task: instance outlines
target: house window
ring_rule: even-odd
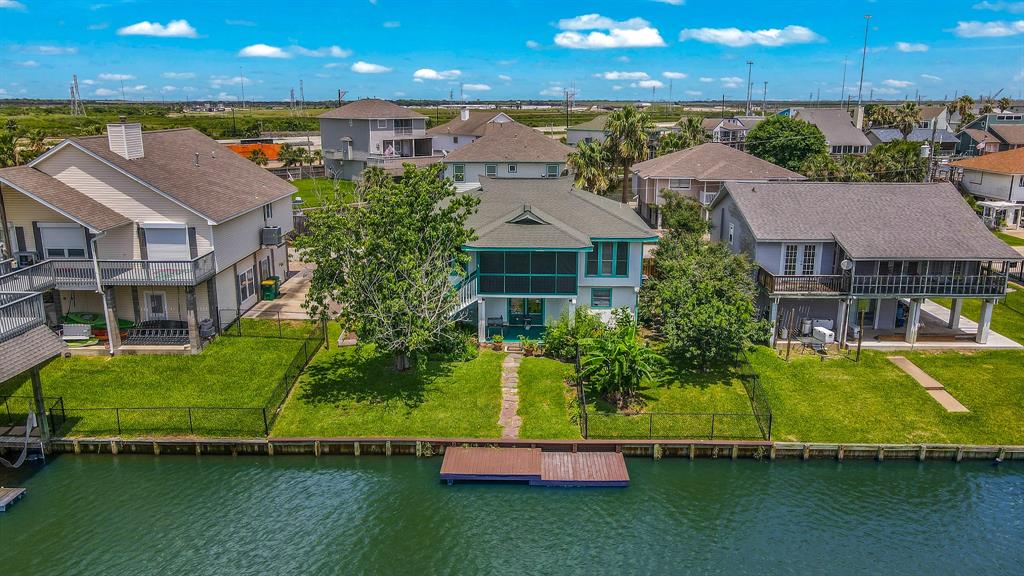
[[[461,164],[453,164],[453,177],[455,182],[465,182],[465,165]]]
[[[256,285],[253,268],[251,267],[238,274],[237,279],[238,285],[239,301],[242,302],[255,295],[256,291]]]
[[[184,224],[144,223],[147,259],[153,261],[159,261],[190,260],[191,256],[187,228]]]
[[[479,293],[487,294],[577,294],[577,266],[578,256],[576,252],[487,252],[478,253]]]
[[[728,242],[730,246],[734,246],[734,223],[729,223],[728,234]]]
[[[690,189],[690,179],[669,179],[669,187],[672,189]]]
[[[628,275],[629,242],[595,242],[592,251],[587,254],[586,271],[586,276],[623,277]]]
[[[497,168],[496,164],[485,164],[485,175],[489,177],[496,177],[497,173]]]
[[[507,170],[509,174],[513,174],[517,173],[517,165],[515,164],[509,164],[507,168]]]
[[[38,226],[42,242],[41,249],[45,257],[68,258],[84,258],[86,254],[86,241],[85,230],[77,224],[61,223],[39,223]]]
[[[453,144],[458,144],[458,136],[453,136]]]
[[[263,214],[264,220],[269,220],[273,218],[273,211],[272,204],[268,203],[268,204],[263,205]]]
[[[1022,176],[1019,176],[1018,185],[1020,187],[1024,187],[1024,175],[1020,175]]]
[[[803,256],[801,270],[802,275],[814,275],[816,256],[816,245],[804,245],[803,250]]]
[[[591,308],[597,309],[608,308],[612,307],[612,288],[593,288],[591,291]]]
[[[386,129],[387,125],[387,120],[383,119],[378,119],[377,122],[377,128],[380,129]]]
[[[794,244],[787,244],[784,248],[784,258],[783,275],[790,276],[796,275],[799,246]]]
[[[546,177],[557,177],[559,172],[557,164],[547,164],[546,167]]]

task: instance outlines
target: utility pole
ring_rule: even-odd
[[[122,99],[122,103],[126,102],[126,98],[124,85],[124,81],[122,79],[120,82],[121,87]]]
[[[243,110],[244,112],[246,106],[245,102],[244,85],[244,77],[243,70],[240,66],[240,73],[239,77],[241,90],[241,97]]]
[[[862,104],[862,93],[864,74],[866,59],[867,44],[869,27],[870,23],[871,15],[865,15],[865,24],[864,41],[862,53],[862,60],[860,72],[860,78],[858,90],[858,101],[857,105],[859,108]]]
[[[841,93],[840,102],[846,101],[845,91],[845,87],[847,75],[847,71],[848,57],[844,57],[843,76]]]
[[[746,114],[747,116],[751,115],[751,108],[752,86],[751,79],[752,73],[752,69],[753,61],[749,60],[745,63],[748,65],[747,96],[746,103]]]
[[[767,89],[768,81],[763,81],[763,86],[762,112],[761,117],[767,117],[766,109],[767,111],[766,102]]]
[[[300,103],[299,105],[300,115],[304,115],[304,86],[303,81],[304,80],[300,79]]]

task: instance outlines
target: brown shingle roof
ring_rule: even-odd
[[[739,180],[804,180],[804,176],[754,156],[719,143],[705,143],[639,163],[633,166],[632,170],[643,178],[655,177],[664,178],[687,178],[714,181]]]
[[[972,128],[966,128],[962,132],[968,134],[971,138],[977,142],[982,143],[992,139],[995,137],[984,130]]]
[[[855,259],[980,260],[1019,260],[1022,256],[991,233],[950,183],[869,183],[782,182],[776,183],[726,183],[727,193],[719,194],[714,204],[718,204],[728,197],[732,197],[756,239],[760,241],[837,241]]]
[[[487,125],[494,118],[503,113],[494,111],[470,111],[468,119],[464,121],[457,117],[448,122],[427,130],[427,135],[447,135],[449,134],[483,136]]]
[[[321,114],[317,118],[354,119],[388,119],[427,118],[424,115],[409,109],[387,101],[378,99],[364,99],[354,101],[338,108],[333,109]]]
[[[223,222],[294,193],[295,187],[192,128],[143,132],[144,158],[129,160],[110,150],[106,136],[70,139],[75,143],[215,223]],[[199,153],[199,167],[195,166],[195,153]]]
[[[472,143],[454,151],[445,158],[445,163],[458,162],[565,162],[568,154],[574,149],[544,135],[538,131],[517,122],[487,123],[484,135]]]
[[[960,160],[951,163],[952,166],[1002,174],[1024,174],[1024,147],[1011,150],[981,155]]]
[[[847,111],[840,108],[795,108],[791,110],[797,117],[818,127],[824,135],[830,146],[863,146],[867,147],[872,144],[865,135],[854,126],[850,115]]]
[[[603,131],[605,130],[609,115],[600,115],[589,120],[569,127],[569,130]]]
[[[26,166],[17,166],[0,169],[0,182],[65,215],[83,225],[98,232],[108,230],[131,222],[131,220],[58,180],[34,168]]]
[[[65,344],[46,326],[37,326],[23,334],[7,340],[0,342],[0,358],[4,359],[0,364],[0,382],[8,380],[63,353],[66,348]]]
[[[1024,145],[1024,124],[994,124],[989,127],[994,134],[1008,144],[1015,145]]]

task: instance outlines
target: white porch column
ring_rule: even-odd
[[[962,312],[962,308],[963,300],[959,298],[952,299],[952,304],[950,308],[950,314],[947,325],[951,329],[958,329]]]
[[[849,318],[849,301],[845,299],[839,301],[836,326],[837,332],[837,341],[840,347],[846,346]]]
[[[906,333],[906,342],[912,344],[916,343],[918,332],[918,325],[920,321],[920,315],[922,300],[916,298],[910,300],[910,308],[907,320]]]
[[[981,312],[978,325],[978,329],[975,341],[980,344],[986,344],[989,336],[991,320],[995,301],[992,299],[985,299],[982,303]]]
[[[777,324],[778,318],[778,312],[779,298],[771,298],[769,317],[771,327],[770,342],[770,346],[773,347],[776,345],[778,334],[778,328]]]
[[[482,297],[477,299],[478,323],[478,340],[481,344],[486,341],[486,318],[485,301]]]

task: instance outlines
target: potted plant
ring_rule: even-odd
[[[491,342],[492,350],[497,351],[503,351],[503,336],[499,334],[492,337]]]
[[[528,338],[524,336],[520,341],[525,356],[533,356],[537,353],[538,349],[537,342]]]

